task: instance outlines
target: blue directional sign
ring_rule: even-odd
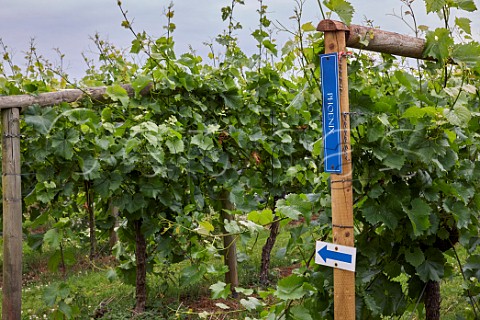
[[[318,241],[316,243],[316,249],[315,262],[319,264],[350,271],[355,271],[356,255],[356,248],[354,247],[345,246],[336,244]]]
[[[323,54],[320,55],[321,85],[323,100],[323,105],[322,109],[323,119],[324,164],[325,172],[340,174],[342,171],[341,131],[340,122],[339,81],[338,53]]]

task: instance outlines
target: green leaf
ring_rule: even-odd
[[[252,32],[252,36],[260,43],[267,37],[268,37],[268,33],[262,30],[258,29],[256,29],[256,30]]]
[[[415,198],[411,203],[411,208],[404,208],[411,222],[413,229],[414,236],[417,237],[421,235],[429,228],[431,224],[429,218],[430,214],[432,210],[430,206],[421,198]]]
[[[67,113],[68,117],[68,119],[78,125],[85,124],[89,124],[92,129],[94,129],[94,126],[98,124],[100,121],[99,115],[94,111],[89,109],[74,109]]]
[[[292,319],[299,320],[313,320],[313,319],[308,309],[301,305],[296,305],[290,309],[290,314],[292,318]]]
[[[241,107],[243,103],[241,96],[236,92],[229,92],[227,93],[219,95],[224,99],[224,101],[226,106],[231,109],[235,110]]]
[[[240,288],[242,287],[238,287],[234,289],[236,290],[235,291],[239,293],[241,293],[247,296],[252,295],[254,292],[254,290],[249,288],[250,289]]]
[[[47,263],[48,269],[48,270],[52,272],[56,272],[57,271],[59,266],[62,261],[62,257],[60,252],[61,251],[57,250],[50,256]]]
[[[184,152],[184,144],[182,140],[178,139],[169,139],[165,142],[171,154],[176,154]]]
[[[452,169],[457,163],[458,159],[458,155],[455,151],[451,149],[447,149],[445,156],[441,157],[439,157],[438,161],[444,169],[448,171]]]
[[[384,190],[382,186],[377,184],[372,187],[372,188],[368,193],[368,197],[372,199],[376,199],[377,198],[381,195],[383,194]]]
[[[455,202],[452,207],[452,214],[454,217],[457,223],[457,227],[460,228],[468,228],[468,227],[472,220],[470,211],[466,205],[459,202]]]
[[[246,308],[247,310],[252,311],[257,309],[262,306],[263,306],[263,303],[261,301],[254,297],[249,297],[246,299],[242,299],[240,300],[240,304]]]
[[[475,189],[471,186],[460,181],[457,181],[452,184],[458,199],[462,200],[464,205],[468,205],[470,201],[470,200],[475,194]]]
[[[426,10],[427,13],[433,12],[437,12],[441,10],[446,4],[446,0],[425,0]]]
[[[301,217],[301,212],[296,209],[289,206],[287,206],[279,205],[281,206],[277,206],[277,213],[281,215],[289,218],[295,220],[299,219],[300,215]]]
[[[278,50],[276,49],[276,45],[271,41],[268,39],[267,39],[262,42],[262,44],[275,56],[277,56]]]
[[[106,274],[106,278],[111,282],[115,281],[118,277],[117,273],[114,268],[109,268],[109,269]]]
[[[205,274],[207,270],[205,265],[203,264],[199,264],[201,265],[191,265],[186,267],[181,270],[180,281],[181,286],[184,286],[193,285],[197,283],[202,279]]]
[[[274,219],[274,215],[271,209],[265,209],[261,211],[252,211],[248,214],[247,219],[257,224],[264,225],[266,225],[272,223]]]
[[[60,301],[58,305],[58,308],[68,320],[69,319],[72,317],[72,307],[64,302],[65,301]]]
[[[367,136],[368,142],[373,142],[385,137],[385,127],[378,123],[376,123],[372,125],[367,129]]]
[[[375,298],[377,298],[372,294],[364,294],[363,297],[365,304],[371,312],[375,315],[380,314],[382,311],[382,307],[377,302]]]
[[[44,203],[48,203],[54,198],[57,193],[55,186],[55,185],[52,181],[53,185],[53,188],[52,185],[46,181],[42,182],[44,183],[37,183],[35,187],[36,195],[36,199]]]
[[[43,239],[44,243],[53,249],[58,249],[60,246],[61,237],[57,230],[58,229],[49,229],[44,235]]]
[[[405,258],[407,262],[411,264],[412,266],[417,267],[425,261],[425,257],[423,252],[422,251],[419,247],[415,247],[413,248],[406,248],[405,254]]]
[[[152,82],[152,78],[145,75],[140,75],[132,82],[132,86],[135,91],[136,94],[138,94]]]
[[[196,231],[200,234],[205,235],[209,235],[214,229],[213,225],[208,221],[201,221],[200,220],[199,225],[195,230]]]
[[[434,248],[430,248],[426,253],[426,258],[424,262],[416,268],[418,274],[420,278],[424,283],[430,280],[436,281],[440,281],[443,276],[444,272],[445,258],[444,260],[443,254],[439,250]]]
[[[308,23],[304,23],[301,27],[302,30],[306,32],[309,32],[316,31],[316,27],[311,23],[313,22],[306,22]]]
[[[257,234],[255,233],[260,232],[264,229],[262,227],[257,224],[253,222],[248,220],[244,221],[240,220],[238,223],[243,226],[247,228],[251,233],[252,234]]]
[[[132,53],[139,53],[142,48],[143,45],[141,40],[137,38],[136,38],[131,42],[132,44],[130,51]]]
[[[321,139],[317,139],[319,140],[315,141],[313,145],[312,156],[316,158],[323,154],[323,140]]]
[[[43,300],[47,306],[51,307],[54,306],[57,298],[57,294],[59,290],[58,285],[59,284],[52,284],[46,288],[43,294]]]
[[[207,133],[212,134],[219,132],[219,131],[221,127],[220,125],[216,124],[209,124],[207,127]]]
[[[296,275],[291,275],[282,279],[278,282],[276,291],[275,291],[274,295],[280,299],[285,300],[301,299],[307,292],[302,288],[304,280],[303,277]]]
[[[390,279],[381,272],[380,272],[368,286],[368,293],[371,297],[371,299],[366,299],[366,303],[372,307],[374,313],[377,312],[381,314],[394,314],[398,312],[398,308],[402,309],[401,304],[401,300],[404,299],[404,295],[402,291],[402,287],[399,282],[395,282]],[[378,315],[377,317],[367,317],[367,319],[378,319],[382,318]]]
[[[224,310],[227,310],[231,308],[227,305],[223,303],[215,303],[216,306]]]
[[[407,88],[411,89],[412,88],[412,84],[416,82],[416,79],[410,74],[404,71],[400,70],[396,70],[394,73],[395,77],[400,83],[401,84]]]
[[[473,0],[456,0],[456,2],[459,8],[469,12],[472,12],[477,10],[477,8]]]
[[[38,133],[43,134],[47,134],[51,129],[57,116],[56,112],[53,108],[49,107],[44,108],[37,106],[30,106],[25,110],[24,115],[25,113],[24,119],[26,124],[31,125]]]
[[[64,283],[60,283],[58,286],[57,296],[62,299],[66,299],[70,294],[70,290],[71,291],[68,285],[69,284]]]
[[[114,101],[120,101],[120,102],[124,107],[128,106],[129,101],[129,97],[127,91],[121,86],[117,84],[107,87],[106,92],[106,94]]]
[[[416,106],[409,107],[402,115],[403,118],[420,119],[424,117],[426,115],[433,117],[437,116],[437,110],[433,107],[425,107],[421,108]]]
[[[295,220],[299,218],[302,215],[307,217],[311,214],[312,204],[308,198],[305,194],[290,194],[285,197],[285,199],[281,199],[277,201],[277,213],[279,214]]]
[[[192,145],[196,145],[201,149],[206,151],[210,150],[214,148],[214,146],[212,138],[205,136],[202,134],[198,134],[194,136],[193,135],[191,142]]]
[[[460,105],[456,105],[453,109],[444,109],[444,116],[445,116],[451,125],[462,127],[466,127],[471,119],[471,112],[465,107]]]
[[[238,234],[243,232],[240,226],[236,220],[232,220],[230,221],[224,220],[224,227],[226,232],[233,234],[238,233]]]
[[[397,217],[390,212],[388,208],[382,205],[376,204],[376,202],[369,200],[371,201],[367,201],[361,211],[367,222],[375,226],[378,223],[382,223],[386,225],[390,230],[394,230],[398,225],[398,221]]]
[[[426,38],[426,42],[423,54],[423,56],[427,57],[431,57],[440,61],[441,62],[445,61],[449,56],[449,51],[450,47],[454,45],[454,42],[450,35],[449,30],[444,28],[438,28],[434,31],[427,32]]]
[[[471,20],[467,18],[463,17],[456,17],[455,20],[455,24],[462,30],[466,33],[470,35],[471,35]]]
[[[475,254],[468,257],[464,266],[465,277],[469,278],[474,277],[478,279],[480,278],[480,255],[476,254]]]
[[[82,173],[84,179],[87,180],[92,180],[98,178],[100,175],[99,169],[100,169],[99,161],[95,158],[94,158],[90,155],[83,157],[79,160],[79,164],[81,169],[81,175]]]
[[[56,132],[51,138],[52,146],[55,150],[55,154],[56,154],[68,160],[72,159],[74,152],[73,148],[75,144],[79,141],[79,136],[77,131],[72,129],[67,129],[69,130],[64,130]]]
[[[209,287],[212,292],[212,296],[211,294],[212,299],[217,299],[221,298],[225,299],[229,296],[231,291],[230,288],[230,284],[227,285],[226,283],[220,281],[214,284],[213,284]]]
[[[350,2],[343,0],[325,0],[324,3],[328,9],[329,9],[336,13],[342,21],[348,25],[350,24],[355,10],[354,9]]]
[[[454,47],[452,54],[452,58],[455,62],[460,63],[465,63],[469,67],[473,67],[477,65],[480,61],[480,44],[472,42],[465,44],[459,44]]]
[[[141,140],[135,137],[134,138],[128,139],[125,144],[125,153],[127,154],[134,150],[141,144]]]
[[[392,154],[388,154],[382,161],[383,164],[392,169],[394,169],[401,170],[405,162],[406,158],[403,154],[396,154],[390,153]]]

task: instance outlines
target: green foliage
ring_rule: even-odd
[[[212,284],[210,287],[210,288],[212,292],[212,299],[224,298],[225,299],[229,296],[231,292],[230,288],[230,284],[227,284],[223,282],[217,282],[216,284]]]
[[[49,315],[49,319],[73,319],[77,318],[80,314],[79,308],[75,304],[74,298],[71,294],[71,291],[67,284],[63,283],[55,283],[45,289],[43,296],[44,301],[47,306],[52,308],[55,310]]]
[[[324,2],[325,6],[334,12],[338,15],[340,19],[348,25],[350,24],[353,16],[354,11],[355,11],[352,5],[348,1],[344,0],[325,0]]]
[[[48,264],[53,269],[72,259],[68,251],[62,252],[64,242],[86,243],[88,208],[93,208],[102,235],[114,227],[110,207],[119,208],[118,244],[114,247],[119,267],[108,275],[112,279],[118,274],[127,283],[135,283],[135,221],[142,221],[141,231],[147,242],[147,269],[170,280],[165,285],[193,286],[211,275],[220,276],[228,270],[210,265],[220,255],[223,232],[233,233],[245,244],[278,218],[284,225],[295,219],[285,251],[299,257],[300,267],[266,291],[245,292],[240,304],[249,311],[261,309],[259,317],[303,319],[332,318],[332,271],[311,264],[315,240],[330,237],[331,213],[328,175],[322,172],[321,94],[318,83],[318,53],[323,52],[323,43],[311,22],[303,23],[298,15],[298,30],[282,48],[270,34],[266,5],[259,6],[259,28],[251,33],[260,51],[249,57],[238,47],[234,31],[242,27],[234,18],[235,9],[244,2],[235,0],[221,12],[228,29],[216,39],[224,49],[224,56],[211,55],[212,63],[205,63],[194,53],[176,54],[171,34],[174,30],[172,6],[168,11],[167,36],[152,40],[145,32],[135,33],[130,54],[147,54],[141,66],[98,37],[93,39],[101,52],[99,68],[92,67],[78,85],[107,85],[106,95],[113,102],[101,104],[90,99],[44,108],[33,106],[25,109],[21,133],[26,136],[22,148],[26,213],[24,225],[29,242],[36,248],[56,249]],[[421,62],[416,70],[403,65],[403,61],[388,55],[375,56],[358,51],[349,61],[349,93],[352,112],[351,125],[356,246],[358,250],[356,280],[358,296],[357,311],[360,319],[379,319],[385,316],[399,316],[416,305],[425,282],[449,279],[453,265],[445,257],[457,241],[470,253],[464,266],[466,294],[479,299],[478,223],[480,168],[478,161],[480,45],[473,41],[455,42],[446,20],[445,27],[426,32],[425,55],[437,61]],[[11,77],[0,73],[0,94],[37,93],[62,89],[67,85],[40,67],[24,76],[17,70]],[[75,317],[71,288],[58,284],[45,292],[45,303],[56,309],[57,316]],[[475,11],[473,0],[451,1],[425,0],[426,12],[441,13],[447,19],[452,9]],[[348,24],[355,12],[349,1],[331,0],[323,3]],[[219,282],[211,285],[212,298],[227,298],[231,292],[229,285]],[[457,18],[454,25],[467,35],[472,33],[470,19]],[[219,217],[227,201],[235,206],[227,211],[235,218],[227,224]],[[175,281],[170,281],[172,266],[183,263]],[[132,83],[133,97],[120,83]],[[43,226],[37,235],[28,233]],[[131,30],[128,19],[121,24]],[[149,95],[140,94],[148,86]]]
[[[431,57],[440,61],[441,62],[445,61],[450,55],[449,52],[450,47],[453,46],[453,39],[451,38],[449,30],[442,28],[438,28],[433,31],[428,31],[426,38],[426,44],[424,50],[424,56]]]

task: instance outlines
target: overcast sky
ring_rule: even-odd
[[[81,55],[82,51],[94,59],[94,45],[89,38],[98,32],[102,37],[122,48],[128,47],[133,36],[125,29],[120,26],[123,18],[116,4],[117,0],[0,0],[0,38],[15,54],[15,62],[22,64],[23,53],[28,49],[31,38],[35,38],[37,49],[43,55],[53,61],[58,61],[53,48],[58,48],[65,54],[66,70],[69,75],[80,78],[86,68]],[[221,18],[220,8],[229,5],[230,0],[174,0],[175,22],[177,28],[174,33],[177,53],[187,52],[190,44],[201,56],[209,52],[202,42],[211,42],[228,25]],[[383,29],[412,35],[412,31],[401,21],[390,14],[406,11],[405,5],[399,0],[350,0],[356,10],[352,23],[364,24],[365,18],[373,20],[375,25]],[[164,33],[163,25],[167,22],[163,14],[170,1],[158,0],[123,0],[123,6],[134,21],[133,27],[139,31],[144,30],[156,38]],[[249,35],[257,26],[258,16],[258,0],[245,0],[245,5],[237,5],[235,17],[245,28],[238,33],[241,47],[248,53],[255,51],[255,43]],[[288,18],[293,15],[295,0],[264,0],[264,4],[268,5],[269,19],[281,21],[285,25],[293,28],[294,22]],[[432,27],[440,25],[439,20],[434,14],[426,15],[423,1],[416,0],[413,5],[420,24],[424,24]],[[305,0],[304,14],[303,18],[304,22],[311,21],[315,25],[322,19],[317,0]],[[473,21],[472,28],[475,37],[480,40],[480,13],[477,11],[468,17]],[[280,45],[287,39],[288,34],[278,34]],[[479,0],[474,0],[479,8]]]

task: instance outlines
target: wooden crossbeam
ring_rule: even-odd
[[[106,95],[107,86],[102,86],[100,87],[91,87],[83,89],[67,89],[54,92],[41,93],[36,95],[30,95],[26,94],[20,95],[0,96],[0,109],[19,108],[24,108],[33,105],[38,105],[42,107],[48,106],[57,105],[63,102],[70,103],[78,101],[88,97],[93,101],[99,103],[105,103],[112,102],[110,98]],[[131,84],[121,85],[126,91],[129,96],[134,96],[135,92]],[[153,86],[153,84],[148,84],[140,93],[141,95],[145,95],[149,93]]]
[[[434,60],[433,58],[424,56],[423,53],[425,46],[425,40],[420,38],[413,37],[393,32],[386,31],[375,28],[368,27],[357,25],[351,25],[347,27],[345,24],[339,21],[331,20],[322,20],[317,27],[317,30],[324,32],[339,30],[346,31],[346,46],[352,48],[360,49],[377,52],[419,59]]]

